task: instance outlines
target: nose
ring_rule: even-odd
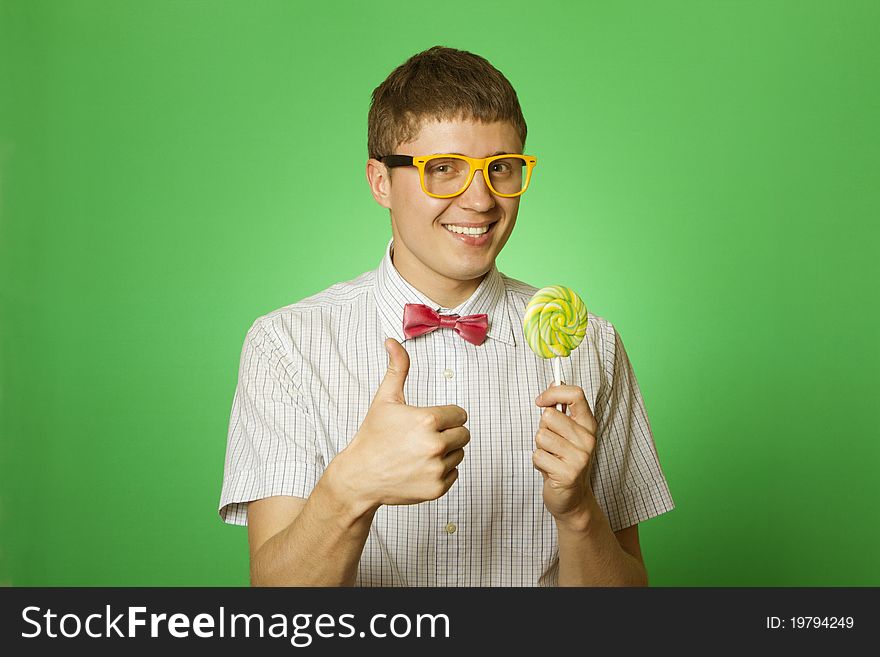
[[[459,205],[464,208],[473,210],[477,212],[485,212],[492,209],[496,204],[495,199],[485,180],[483,170],[479,170],[474,172],[473,178],[470,184],[459,197]]]

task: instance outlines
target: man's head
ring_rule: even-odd
[[[484,158],[498,154],[522,154],[527,131],[516,93],[506,78],[485,59],[471,53],[437,46],[411,57],[374,90],[368,121],[368,152],[367,174],[375,200],[390,210],[395,249],[394,264],[405,278],[424,291],[435,291],[437,296],[469,295],[492,265],[509,237],[516,220],[520,196],[506,197],[490,191],[480,170],[462,194],[448,198],[436,198],[425,193],[417,166],[406,166],[393,169],[378,160],[389,155],[420,156],[455,153],[474,158]],[[489,232],[477,239],[453,232],[446,226],[490,226]],[[494,176],[506,165],[500,162],[489,164]],[[434,298],[447,306],[455,304]]]

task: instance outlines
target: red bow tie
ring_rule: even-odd
[[[479,345],[485,341],[488,328],[488,314],[479,314],[462,316],[456,315],[442,315],[425,304],[406,304],[404,308],[403,329],[405,338],[416,337],[434,331],[439,328],[452,328],[464,339],[472,344]]]

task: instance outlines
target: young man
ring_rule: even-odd
[[[613,324],[591,313],[585,341],[563,363],[564,385],[552,386],[552,365],[531,352],[521,330],[525,306],[537,288],[500,274],[494,262],[512,233],[535,159],[522,154],[527,130],[515,92],[506,78],[481,56],[436,46],[407,60],[375,90],[369,116],[367,177],[375,200],[390,211],[392,237],[377,269],[256,319],[245,339],[230,424],[219,515],[230,524],[248,524],[252,585],[474,586],[523,585],[647,585],[647,576],[639,545],[637,523],[674,508],[657,456],[637,380]]]

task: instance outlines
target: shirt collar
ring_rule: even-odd
[[[506,285],[494,262],[491,269],[471,296],[455,308],[444,308],[421,292],[404,279],[393,265],[391,258],[393,243],[393,237],[386,247],[384,257],[375,272],[375,289],[378,312],[387,336],[396,338],[402,344],[405,340],[403,333],[403,316],[405,303],[422,303],[443,314],[469,315],[483,313],[487,313],[489,325],[487,337],[515,346],[514,335],[507,305]]]

